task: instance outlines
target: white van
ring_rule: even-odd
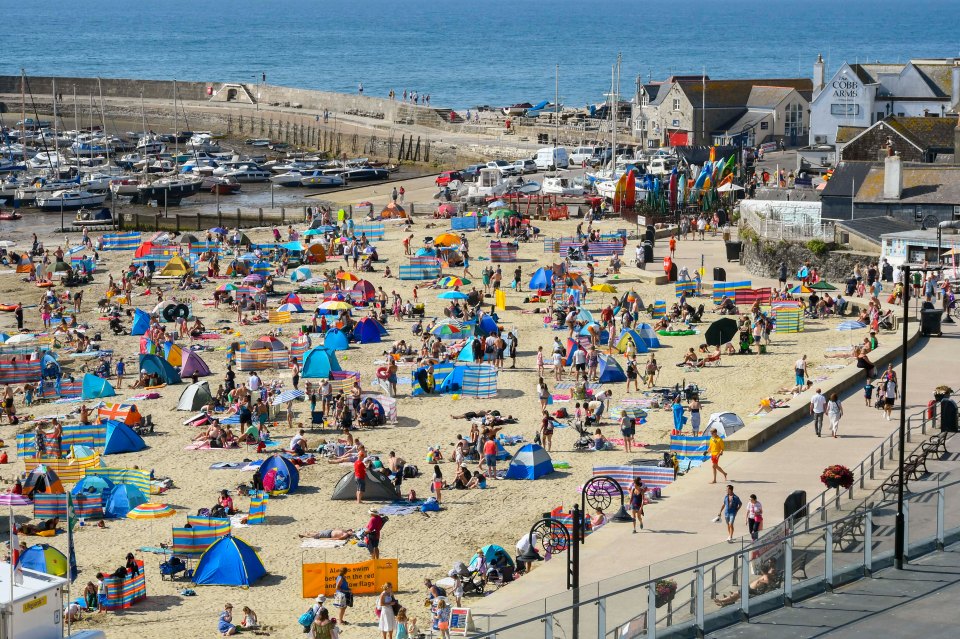
[[[570,165],[579,166],[585,163],[589,164],[598,163],[600,155],[603,151],[603,147],[587,146],[581,146],[575,148],[569,157]]]
[[[566,149],[562,147],[548,147],[539,149],[534,159],[538,168],[542,170],[555,170],[559,168],[567,169],[569,165],[569,158]]]

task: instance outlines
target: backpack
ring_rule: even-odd
[[[298,619],[298,624],[305,628],[309,628],[315,619],[315,614],[312,606],[308,611],[302,614]]]

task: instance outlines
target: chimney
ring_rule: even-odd
[[[903,180],[902,165],[900,156],[891,154],[886,157],[884,161],[884,174],[883,197],[886,200],[900,200],[902,195],[903,185]],[[891,153],[892,153],[892,147],[888,147]]]
[[[813,78],[813,95],[816,96],[821,92],[825,85],[825,65],[821,54],[818,54],[817,60],[814,65]],[[954,73],[956,74],[958,68],[954,66]],[[955,80],[955,87],[957,85]]]
[[[960,59],[954,59],[954,63],[951,69],[951,107],[956,110],[960,111]]]

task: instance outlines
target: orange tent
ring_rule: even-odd
[[[385,219],[392,218],[407,218],[407,215],[404,208],[395,202],[390,202],[381,212],[381,218]]]

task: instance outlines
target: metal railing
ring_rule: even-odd
[[[786,221],[764,216],[749,210],[741,210],[741,221],[747,224],[760,236],[767,239],[799,240],[820,239],[827,241],[834,241],[834,226],[833,222],[809,221]]]
[[[831,522],[810,526],[801,531],[784,531],[780,538],[762,540],[731,549],[728,543],[695,552],[699,560],[660,571],[656,565],[642,570],[647,578],[621,587],[607,588],[597,583],[494,615],[474,617],[475,638],[580,637],[651,639],[658,637],[694,637],[745,620],[754,615],[827,591],[893,564],[896,501],[882,501]],[[938,479],[936,487],[907,496],[904,504],[906,553],[908,559],[960,540],[960,480],[942,484]]]

